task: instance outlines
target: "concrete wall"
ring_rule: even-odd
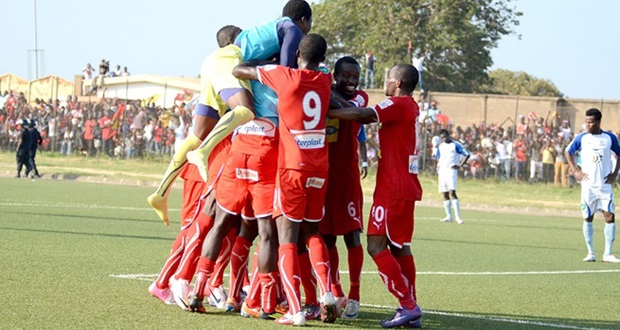
[[[435,92],[429,95],[430,100],[436,101],[441,112],[449,116],[452,123],[465,126],[482,122],[502,124],[509,117],[513,120],[520,115],[527,116],[530,112],[534,112],[540,117],[545,117],[557,111],[562,118],[568,118],[573,128],[577,130],[584,121],[585,111],[590,108],[595,107],[602,111],[603,115],[602,125],[603,129],[615,132],[620,131],[620,100],[568,99],[564,99],[552,97],[542,97],[472,94],[443,93]],[[385,98],[384,91],[380,90],[368,90],[370,104],[376,104]],[[419,95],[415,93],[414,98],[418,99]]]

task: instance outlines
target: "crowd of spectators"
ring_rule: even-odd
[[[59,153],[63,155],[74,155],[95,156],[106,155],[110,157],[127,158],[144,157],[148,155],[162,155],[167,156],[173,154],[175,141],[184,139],[191,123],[190,113],[183,103],[168,109],[150,104],[143,104],[141,100],[127,102],[123,100],[102,98],[94,102],[79,102],[77,97],[68,97],[64,100],[43,100],[37,99],[30,105],[23,94],[16,95],[10,91],[6,91],[0,99],[0,149],[5,150],[15,150],[20,127],[17,123],[19,119],[32,119],[37,123],[43,139],[41,151]]]
[[[174,153],[175,145],[186,137],[191,126],[191,110],[184,102],[167,109],[137,100],[133,101],[101,98],[93,102],[79,102],[77,97],[68,97],[64,100],[36,100],[29,104],[23,94],[6,91],[0,96],[0,149],[14,151],[21,126],[15,124],[20,119],[34,119],[44,140],[40,151],[59,153],[63,155],[103,156],[122,158],[137,158],[153,156],[169,157]],[[439,131],[444,128],[471,153],[470,159],[459,173],[464,177],[501,181],[514,180],[532,183],[540,182],[572,187],[576,183],[569,170],[563,151],[574,136],[574,131],[568,119],[556,112],[539,117],[533,112],[526,116],[519,115],[516,122],[510,117],[502,123],[482,123],[465,126],[450,122],[437,108],[437,102],[421,103],[420,130],[421,143],[420,154],[420,171],[434,175],[436,168],[435,150],[440,142]],[[368,158],[375,165],[379,155],[377,125],[366,125]]]

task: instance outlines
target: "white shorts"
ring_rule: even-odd
[[[615,213],[615,202],[613,192],[612,184],[605,184],[600,187],[591,187],[582,185],[581,200],[581,210],[584,219],[591,217],[596,211],[606,211],[610,213]]]
[[[438,188],[440,193],[443,193],[451,191],[456,191],[458,172],[458,170],[452,169],[447,170],[440,170],[438,178]]]

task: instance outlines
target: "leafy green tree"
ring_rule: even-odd
[[[496,69],[489,73],[489,80],[488,84],[482,86],[478,91],[484,93],[533,96],[542,96],[563,97],[563,95],[551,81],[538,78],[524,72],[517,72],[500,69]]]
[[[367,0],[324,0],[313,5],[314,21],[313,32],[323,35],[328,42],[330,54],[329,62],[333,64],[338,57],[346,54],[355,57],[364,65],[364,56],[369,50],[373,50],[378,61],[375,69],[378,85],[382,85],[384,69],[392,66],[397,63],[411,63],[411,57],[426,54],[423,79],[425,89],[454,92],[474,92],[476,87],[488,82],[487,70],[493,64],[489,53],[496,45],[501,36],[513,33],[513,27],[519,24],[517,18],[521,15],[511,4],[513,0]]]

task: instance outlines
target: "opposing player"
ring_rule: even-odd
[[[400,306],[392,318],[380,322],[383,327],[390,328],[402,326],[421,327],[422,312],[415,300],[415,266],[410,244],[414,229],[414,211],[415,201],[422,199],[422,188],[418,180],[416,168],[417,142],[416,122],[420,110],[411,95],[418,81],[418,71],[410,64],[400,64],[393,67],[389,72],[386,83],[386,94],[388,98],[371,108],[346,108],[329,111],[329,116],[346,120],[356,120],[363,123],[378,122],[381,153],[379,160],[375,189],[367,234],[367,250],[377,266],[382,279],[391,293],[399,300]]]
[[[455,220],[459,224],[463,223],[460,214],[460,206],[456,191],[458,175],[458,169],[462,167],[470,157],[470,154],[459,142],[452,140],[448,131],[442,128],[439,135],[442,141],[438,147],[435,155],[438,162],[438,180],[439,192],[443,194],[444,200],[443,204],[446,213],[446,217],[439,221],[444,222],[451,222]],[[454,210],[454,215],[453,217],[452,207]]]
[[[602,261],[612,263],[620,263],[620,259],[616,258],[612,253],[612,249],[616,234],[615,213],[615,199],[613,193],[613,184],[618,174],[620,167],[620,161],[616,161],[616,165],[612,172],[612,165],[611,152],[615,153],[620,159],[620,147],[617,137],[612,133],[601,129],[602,114],[597,108],[591,108],[585,112],[585,122],[587,131],[577,135],[567,147],[565,154],[569,165],[577,180],[581,180],[581,209],[584,220],[583,225],[583,232],[589,254],[582,261],[591,262],[596,261],[593,243],[593,219],[595,211],[602,211],[605,221],[604,233],[605,239],[605,248]],[[576,166],[574,156],[578,150],[581,154],[581,167]]]
[[[368,164],[365,142],[366,138],[364,128],[360,122],[332,119],[328,121],[327,139],[329,143],[329,165],[327,191],[325,206],[326,212],[324,219],[319,223],[319,230],[325,242],[329,252],[332,289],[343,317],[352,319],[357,317],[360,303],[360,285],[364,254],[360,239],[360,234],[363,229],[363,196],[360,177],[364,178],[367,174]],[[361,69],[359,63],[351,57],[346,56],[339,59],[334,67],[335,91],[347,99],[354,107],[366,107],[368,103],[368,96],[365,92],[358,90]],[[350,282],[348,300],[340,284],[339,267],[339,256],[336,244],[337,236],[344,236],[344,240],[347,247]],[[362,160],[362,170],[360,174],[358,150]]]
[[[335,300],[331,291],[329,276],[329,263],[327,250],[315,224],[323,218],[327,176],[327,151],[325,131],[326,115],[330,97],[331,75],[319,71],[319,65],[324,59],[327,46],[325,40],[320,35],[308,34],[301,40],[297,54],[298,70],[274,65],[261,67],[239,66],[232,72],[236,77],[257,80],[273,88],[279,97],[278,112],[280,119],[280,135],[278,169],[274,206],[274,215],[278,230],[278,264],[289,306],[289,312],[275,321],[280,324],[301,325],[305,324],[305,317],[301,309],[297,253],[297,239],[305,241],[310,251],[314,271],[318,275],[322,296],[321,303],[323,308],[322,319],[326,322],[333,322],[337,316]]]
[[[184,192],[182,216],[182,229],[174,243],[168,258],[158,278],[149,288],[150,293],[163,301],[169,303],[172,296],[180,307],[187,308],[189,291],[189,284],[196,268],[196,260],[200,255],[203,239],[212,225],[212,208],[214,201],[213,197],[200,201],[200,197],[213,182],[204,182],[194,167],[185,171],[186,177]],[[202,67],[202,88],[200,100],[196,110],[196,126],[203,126],[198,130],[208,133],[217,123],[220,115],[226,111],[226,107],[234,108],[243,107],[253,110],[249,83],[245,81],[239,81],[230,74],[233,67],[241,62],[241,56],[238,47],[230,44],[234,38],[240,31],[239,27],[227,26],[217,31],[218,42],[222,47],[209,56],[205,61]],[[210,156],[212,165],[210,169],[215,179],[215,174],[219,172],[230,147],[230,140],[225,139],[218,145]],[[191,148],[191,141],[184,142],[184,148]],[[172,282],[172,294],[169,288],[169,282]],[[171,184],[170,180],[161,184]],[[168,186],[165,193],[168,194],[170,187]],[[205,207],[208,214],[202,212]],[[175,280],[171,280],[174,273]]]

